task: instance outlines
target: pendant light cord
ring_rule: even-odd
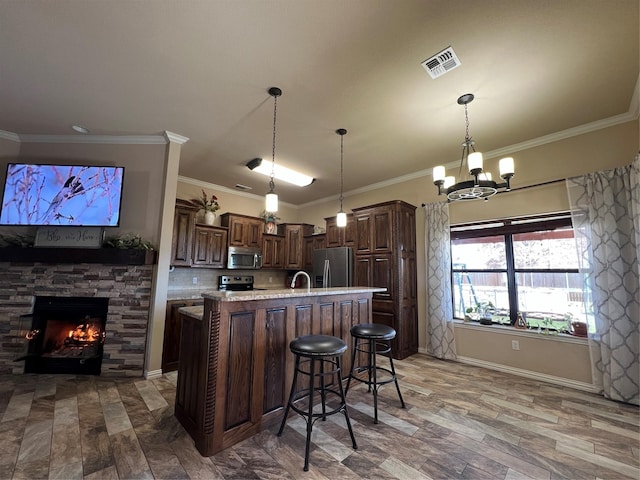
[[[277,108],[277,95],[273,95],[274,97],[274,104],[273,127],[272,150],[272,166],[271,170],[269,186],[270,188],[270,192],[273,192],[275,186],[274,182],[275,170],[275,160],[276,138],[276,130]]]
[[[340,167],[340,198],[339,196],[340,204],[340,212],[344,211],[343,210],[343,165],[344,143],[344,134],[341,134],[341,151],[340,158],[341,156]]]

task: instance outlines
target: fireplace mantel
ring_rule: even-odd
[[[62,248],[40,247],[27,248],[13,247],[0,248],[0,262],[25,263],[68,264],[89,263],[111,265],[151,265],[157,262],[157,252],[153,251],[138,249],[94,248]]]

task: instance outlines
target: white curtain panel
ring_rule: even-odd
[[[589,335],[594,383],[607,398],[639,405],[640,392],[640,291],[638,259],[640,255],[640,161],[637,155],[635,161],[628,166],[568,179],[567,183],[577,247],[582,264],[580,268],[586,274],[585,301],[591,298],[591,305],[584,305],[593,312],[596,331]]]
[[[454,336],[452,296],[452,286],[449,212],[447,203],[431,203],[424,206],[425,218],[425,266],[428,304],[426,321],[427,329],[427,353],[437,358],[446,359],[456,359]]]

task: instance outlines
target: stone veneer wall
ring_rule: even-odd
[[[142,376],[143,372],[153,270],[153,265],[132,266],[127,265],[79,264],[52,265],[37,263],[14,263],[0,262],[0,373],[24,373],[24,363],[14,361],[25,349],[24,329],[29,329],[32,324],[20,320],[20,315],[31,313],[35,296],[74,296],[109,297],[109,303],[101,374],[107,376]]]

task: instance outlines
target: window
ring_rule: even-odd
[[[454,226],[451,230],[454,317],[460,319],[467,317],[482,323],[514,324],[520,312],[531,328],[546,328],[553,331],[568,331],[570,318],[584,317],[583,278],[578,269],[578,258],[569,214],[558,214],[551,216],[514,219],[481,224]]]

